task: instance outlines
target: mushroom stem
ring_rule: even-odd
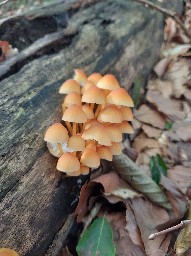
[[[60,151],[61,155],[65,153],[64,152],[60,143],[58,143],[58,147]]]
[[[83,130],[83,124],[81,122],[80,124],[78,124],[79,128],[79,132],[80,134]]]
[[[106,89],[105,88],[104,93],[105,97],[107,97],[111,91]]]
[[[71,122],[65,121],[67,127],[70,134],[71,136],[72,134],[72,127],[70,123]]]
[[[75,135],[77,130],[77,125],[74,121],[73,124],[72,135]]]
[[[96,111],[95,112],[95,117],[96,119],[102,107],[102,105],[100,103],[97,107]]]
[[[91,103],[90,106],[92,109],[93,111],[95,103]]]

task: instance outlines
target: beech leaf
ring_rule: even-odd
[[[127,181],[132,187],[143,194],[153,202],[163,207],[168,209],[172,209],[172,207],[165,194],[161,188],[148,176],[144,172],[141,168],[140,168],[130,159],[123,153],[117,156],[114,156],[113,163],[115,170],[119,173],[121,177]]]
[[[97,255],[104,256],[115,256],[115,247],[113,241],[113,237],[112,230],[108,222],[105,218],[101,217],[100,217],[96,219],[95,219],[88,229],[83,233],[81,238],[78,244],[76,249],[79,256],[99,256]]]

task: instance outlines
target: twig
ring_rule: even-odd
[[[187,28],[186,28],[184,24],[179,18],[177,14],[177,13],[165,8],[159,6],[155,4],[154,3],[147,0],[133,0],[133,1],[141,3],[164,14],[167,16],[168,16],[175,20],[176,22],[189,38],[191,39],[191,34]]]
[[[179,228],[187,225],[191,223],[191,220],[186,220],[182,221],[177,225],[174,226],[161,231],[150,235],[148,239],[150,240],[154,240],[155,238],[159,236],[170,232],[174,230],[179,229]]]
[[[71,36],[75,34],[77,30],[69,28],[67,29],[63,29],[57,32],[56,32],[46,35],[43,37],[37,40],[28,47],[26,48],[22,51],[10,58],[3,62],[0,66],[0,78],[4,75],[16,64],[22,61],[23,61],[34,54],[38,51],[52,44],[57,42],[67,36]]]
[[[2,6],[2,5],[7,3],[9,0],[5,0],[1,2],[0,1],[0,6]]]

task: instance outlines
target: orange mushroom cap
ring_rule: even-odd
[[[52,125],[47,129],[47,130],[45,134],[44,140],[51,143],[63,143],[67,142],[69,138],[67,129],[60,123],[56,123]]]
[[[97,87],[102,88],[100,89],[112,90],[116,89],[120,87],[118,82],[115,76],[111,74],[107,74],[105,75],[101,78],[97,84]]]
[[[68,107],[75,104],[79,106],[80,106],[82,105],[81,98],[80,94],[79,94],[75,92],[72,92],[70,93],[65,97],[62,107]]]
[[[95,86],[91,81],[87,81],[84,86],[83,86],[81,90],[82,94],[85,94],[83,93],[92,87],[96,87]]]
[[[67,94],[73,92],[80,94],[81,88],[80,90],[80,85],[73,79],[69,79],[65,81],[61,86],[59,90],[59,93],[62,94]]]
[[[123,106],[120,108],[120,110],[122,114],[122,118],[124,122],[125,120],[128,121],[132,121],[133,119],[133,115],[132,111],[129,107]]]
[[[83,132],[82,137],[83,138],[86,140],[93,140],[97,141],[100,145],[111,146],[111,140],[108,134],[107,130],[104,126],[100,124],[101,125],[92,125],[87,129]]]
[[[112,152],[113,155],[120,155],[122,152],[122,144],[119,142],[112,142],[112,146],[110,148]]]
[[[91,120],[94,119],[94,114],[92,109],[89,105],[85,104],[86,105],[82,105],[82,108],[84,112],[85,113],[88,120],[91,119]]]
[[[72,149],[74,151],[83,151],[85,148],[85,141],[81,136],[80,134],[76,134],[76,135],[71,136],[68,141],[68,148]]]
[[[116,89],[110,92],[110,93],[107,97],[106,99],[107,103],[108,103],[121,106],[133,107],[134,105],[132,98],[130,97],[126,90],[122,88],[117,88],[119,89]]]
[[[63,115],[62,120],[70,122],[80,123],[84,123],[88,120],[87,119],[86,115],[82,109],[83,108],[79,106],[74,104],[74,105],[69,106],[65,111]]]
[[[85,84],[87,80],[87,77],[83,70],[79,69],[75,69],[74,72],[75,72],[74,79],[75,80],[76,80],[81,86]]]
[[[19,256],[19,255],[15,250],[7,248],[0,248],[0,256]]]
[[[112,142],[121,142],[122,140],[122,133],[121,128],[119,123],[119,125],[109,124],[111,125],[106,126],[106,128],[108,132]]]
[[[57,165],[57,169],[62,172],[69,173],[71,173],[79,170],[80,168],[80,163],[78,159],[73,153],[67,152],[68,153],[64,153],[58,160]]]
[[[86,166],[81,164],[80,169],[82,175],[87,175],[89,172],[89,167]]]
[[[134,133],[134,129],[133,128],[127,121],[124,121],[120,124],[119,125],[120,129],[122,133],[133,134]]]
[[[90,81],[96,85],[97,85],[97,84],[102,77],[103,76],[99,73],[93,73],[89,76],[88,77],[88,81]]]
[[[85,150],[82,155],[80,161],[82,164],[91,168],[98,168],[100,164],[100,160],[99,156],[97,152],[91,149],[85,149]]]
[[[119,109],[115,106],[108,106],[104,108],[103,108],[100,112],[97,118],[98,120],[99,121],[113,123],[121,123],[122,121],[122,115]]]
[[[109,147],[103,146],[101,146],[97,148],[97,152],[100,158],[100,159],[104,159],[110,161],[112,161],[113,156],[112,153],[111,149]]]
[[[102,104],[102,105],[106,103],[106,99],[103,91],[95,86],[96,87],[92,87],[85,91],[83,95],[82,96],[82,102],[91,103]]]

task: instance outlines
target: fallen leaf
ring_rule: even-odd
[[[143,130],[146,135],[150,138],[155,138],[155,139],[159,138],[159,137],[161,134],[161,130],[153,127],[149,125],[143,124],[142,127]]]
[[[171,62],[171,58],[164,58],[160,60],[159,61],[156,65],[155,64],[154,70],[158,77],[161,78],[162,78],[168,68],[169,63]]]
[[[186,251],[191,248],[191,223],[185,226],[180,232],[178,236],[175,244],[176,254],[179,256],[183,256]],[[189,210],[188,212],[187,219],[191,220],[191,201],[190,203]]]
[[[126,228],[125,230],[126,224],[125,212],[114,212],[110,213],[107,213],[105,216],[110,224],[112,228],[113,232],[114,241],[116,248],[116,255],[125,255],[142,256],[146,256],[144,249],[140,248],[142,247],[134,243],[133,242],[130,237],[129,232],[127,232]],[[139,235],[139,240],[141,239]]]
[[[147,94],[147,100],[151,103],[152,103],[156,106],[158,110],[168,116],[171,120],[184,119],[185,115],[185,114],[182,110],[182,102],[177,100],[169,99],[168,99],[163,96],[158,92],[157,91],[149,90]]]
[[[191,44],[183,44],[181,45],[177,45],[174,47],[170,47],[169,49],[162,51],[162,53],[164,57],[168,57],[172,56],[176,57],[186,54],[190,49],[191,48]]]
[[[166,20],[165,33],[165,39],[169,41],[173,40],[172,39],[175,35],[177,30],[176,25],[176,24],[175,20],[170,17],[169,16]]]
[[[106,218],[100,217],[95,219],[88,229],[83,233],[81,238],[76,248],[77,251],[79,256],[95,256],[99,255],[106,256],[110,255],[111,256],[115,256],[115,248],[113,243],[113,239],[112,230]]]
[[[168,171],[167,177],[172,180],[183,193],[186,193],[188,187],[191,186],[191,169],[180,165],[177,165],[172,168],[171,167]]]
[[[164,79],[169,80],[173,82],[173,94],[176,98],[180,98],[180,96],[184,94],[185,90],[185,86],[184,85],[190,78],[190,64],[188,61],[184,60],[179,60],[181,61],[175,61],[171,62],[164,76]]]
[[[152,148],[159,148],[160,146],[157,140],[149,138],[143,133],[141,133],[141,134],[137,136],[134,140],[133,144],[132,144],[134,148],[135,148],[138,153],[139,153],[145,150],[145,149]]]
[[[171,81],[167,81],[156,79],[154,80],[150,80],[148,83],[147,88],[150,90],[154,90],[160,92],[165,98],[169,98],[172,94],[173,90],[173,86]]]
[[[159,250],[163,252],[164,254],[167,252],[170,241],[171,234],[170,236],[170,234],[157,237],[155,240],[148,240],[149,234],[157,232],[157,226],[167,222],[169,221],[169,216],[166,210],[157,206],[153,204],[147,200],[145,200],[142,198],[134,198],[132,201],[132,205],[131,205],[137,224],[139,229],[141,233],[141,237],[143,241],[146,253],[146,255],[151,255],[155,256],[158,252]]]
[[[134,115],[137,120],[144,123],[152,125],[152,126],[157,128],[164,129],[165,125],[165,120],[158,112],[151,109],[151,108],[144,104],[139,109],[134,111]]]

